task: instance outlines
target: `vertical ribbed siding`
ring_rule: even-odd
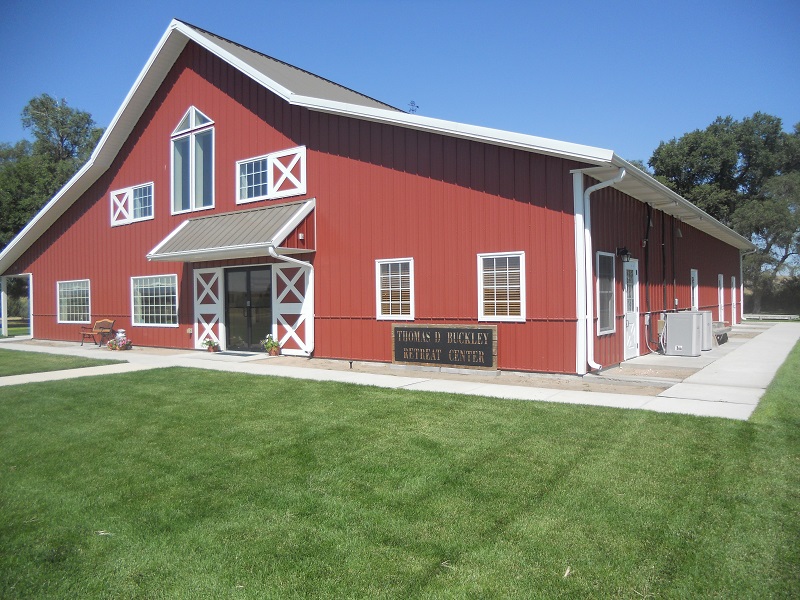
[[[738,278],[739,264],[738,250],[684,223],[679,223],[672,217],[654,209],[651,215],[652,227],[647,228],[648,206],[613,188],[606,188],[592,194],[592,231],[594,260],[598,251],[614,253],[618,247],[627,247],[633,258],[639,260],[640,318],[640,354],[649,353],[648,342],[654,350],[657,346],[657,320],[662,312],[675,309],[686,310],[690,309],[689,276],[691,268],[698,268],[700,281],[700,310],[712,310],[715,320],[717,313],[717,275],[722,272],[727,283],[732,275]],[[616,259],[616,329],[614,334],[597,337],[595,343],[595,359],[604,366],[620,363],[623,359],[624,353],[622,266],[620,259]],[[644,317],[648,310],[648,293],[653,327],[648,341]],[[726,291],[726,313],[730,315],[729,282]],[[684,237],[678,239],[674,232],[679,226]],[[666,257],[665,266],[662,262],[662,240]],[[592,185],[596,181],[586,178],[585,186]],[[641,245],[646,235],[648,240],[646,249]],[[596,332],[597,315],[595,306],[594,327]],[[666,278],[666,304],[663,283]],[[674,306],[674,298],[678,298],[678,306]],[[596,286],[590,293],[596,294]]]
[[[192,325],[192,267],[210,264],[148,263],[144,255],[184,220],[199,213],[170,215],[170,133],[192,104],[215,122],[215,207],[205,215],[245,208],[235,205],[235,161],[303,144],[308,148],[308,197],[317,197],[316,230],[307,221],[301,227],[309,247],[316,247],[315,268],[316,356],[391,361],[391,323],[375,320],[375,259],[415,258],[416,321],[422,323],[476,323],[478,311],[477,253],[525,251],[527,322],[498,324],[498,354],[500,369],[572,372],[575,352],[574,244],[570,169],[583,166],[570,161],[292,107],[208,53],[189,42],[109,170],[23,258],[35,272],[36,335],[44,338],[73,339],[75,327],[55,324],[55,281],[88,277],[91,281],[93,318],[112,317],[138,344],[191,348],[192,339],[185,330]],[[180,307],[178,328],[130,327],[130,278],[137,275],[178,274]],[[152,181],[155,189],[154,219],[114,228],[109,227],[109,191]],[[266,258],[228,262],[224,265],[271,262]],[[295,231],[288,243],[301,245]]]

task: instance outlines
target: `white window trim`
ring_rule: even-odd
[[[72,324],[87,324],[91,323],[91,317],[92,313],[91,306],[91,283],[89,279],[80,279],[76,280],[65,280],[56,282],[56,291],[57,309],[56,313],[57,319],[57,323]],[[60,284],[67,283],[85,282],[87,283],[88,299],[88,313],[89,317],[87,320],[83,321],[61,320],[61,315],[60,306],[61,302],[60,291]]]
[[[307,155],[305,145],[245,159],[237,161],[235,167],[235,196],[237,205],[266,200],[278,199],[292,196],[303,195],[307,194]],[[251,198],[242,198],[240,184],[240,166],[258,160],[267,160],[267,194]],[[300,179],[297,187],[281,192],[275,190],[276,183],[273,178],[273,171],[278,159],[293,154],[297,154],[300,167]]]
[[[414,270],[414,259],[409,257],[408,258],[386,259],[379,259],[375,261],[375,278],[376,300],[376,319],[380,321],[413,321],[415,318],[415,293]],[[409,263],[410,293],[410,315],[383,315],[381,311],[381,292],[380,271],[381,265],[385,264],[404,263]]]
[[[596,279],[596,294],[597,320],[597,337],[615,334],[616,328],[616,254],[612,253],[598,251],[597,254],[595,267]],[[612,286],[613,305],[611,318],[612,326],[610,330],[601,330],[600,323],[600,281],[599,272],[600,274],[599,264],[601,255],[611,257],[612,261],[612,267],[613,271],[612,276],[613,281]]]
[[[155,209],[155,187],[154,182],[149,182],[144,184],[127,187],[112,191],[109,196],[110,202],[110,212],[111,226],[114,227],[154,219]],[[152,204],[150,216],[144,217],[134,218],[134,213],[133,196],[134,190],[149,187],[151,187]],[[124,202],[128,203],[127,212],[127,217],[121,218],[115,220],[115,216],[121,213],[124,209],[115,198],[127,193],[128,197]]]
[[[179,287],[177,274],[153,274],[155,275],[131,276],[130,280],[131,322],[132,326],[141,327],[155,327],[176,328],[180,326],[179,307],[180,307],[179,298]],[[134,286],[134,280],[156,278],[159,277],[172,277],[175,282],[175,300],[176,320],[176,324],[161,324],[139,323],[135,322],[135,309]]]
[[[271,175],[271,163],[269,159],[270,154],[263,155],[240,160],[235,163],[235,175],[234,179],[236,204],[243,204],[265,200],[270,198],[269,191],[271,188],[270,173]],[[258,161],[259,160],[267,160],[267,194],[251,198],[241,198],[240,177],[240,169],[242,165],[252,162]]]
[[[525,256],[524,251],[515,251],[513,252],[507,252],[485,253],[477,255],[478,302],[478,322],[526,322],[526,279]],[[520,257],[520,316],[485,316],[484,311],[483,265],[481,261],[485,258],[494,258],[497,257]]]
[[[192,113],[190,120],[190,126],[188,130],[183,130],[179,133],[173,132],[170,137],[170,209],[172,215],[177,215],[214,209],[215,205],[216,146],[215,123],[202,112],[192,105],[179,121],[178,126],[183,121],[187,114]],[[212,135],[211,154],[211,204],[207,206],[197,207],[195,193],[195,145],[192,141],[197,134],[211,131]],[[175,188],[175,142],[185,138],[191,138],[189,145],[189,157],[190,173],[189,182],[190,190],[189,194],[191,206],[185,210],[176,210],[174,194]],[[198,112],[209,121],[198,126],[194,126],[195,116]]]

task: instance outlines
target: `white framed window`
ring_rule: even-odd
[[[132,324],[138,326],[155,326],[178,327],[178,313],[177,275],[172,275],[166,275],[131,277],[132,319]]]
[[[110,193],[111,220],[111,226],[117,226],[139,221],[153,219],[154,201],[154,183],[150,183],[117,190]]]
[[[172,185],[172,214],[176,214],[213,208],[214,204],[214,132],[213,121],[192,105],[171,135]]]
[[[90,323],[91,314],[90,295],[90,281],[86,279],[84,280],[62,281],[57,281],[57,307],[58,323]]]
[[[597,331],[598,335],[606,335],[615,332],[615,271],[616,257],[614,253],[597,252],[597,263],[596,267],[597,287],[597,304],[598,322]]]
[[[376,260],[376,314],[378,320],[414,320],[414,265],[413,258],[404,258],[402,259]]]
[[[237,184],[236,203],[245,203],[268,199],[277,199],[306,193],[306,150],[305,146],[301,146],[236,162],[236,178]]]
[[[478,273],[478,321],[499,321],[524,322],[526,310],[525,289],[525,257],[524,252],[480,254],[477,257]]]
[[[244,203],[267,199],[269,195],[269,159],[268,154],[260,157],[237,162],[236,164],[237,176],[237,203]]]
[[[724,283],[724,274],[718,274],[718,321],[725,321],[725,296],[724,292],[725,288]]]

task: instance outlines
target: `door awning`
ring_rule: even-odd
[[[295,230],[315,209],[315,199],[301,201],[188,219],[181,224],[147,254],[147,260],[155,261],[193,262],[262,256],[267,255],[269,247],[279,248]],[[280,248],[284,254],[314,251],[313,247]]]

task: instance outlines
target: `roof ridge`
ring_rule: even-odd
[[[219,39],[250,52],[261,56],[318,79],[342,89],[382,105],[392,110],[403,112],[402,110],[378,99],[372,97],[334,81],[307,70],[301,68],[267,54],[254,49],[220,35],[179,19],[175,20],[198,31]]]

